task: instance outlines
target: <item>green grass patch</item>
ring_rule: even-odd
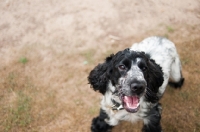
[[[7,89],[11,91],[15,90],[15,89],[17,86],[18,85],[16,80],[17,76],[14,72],[13,72],[9,73],[9,74],[7,78],[7,82],[6,85],[7,83],[6,88],[9,88]]]
[[[173,33],[174,31],[174,30],[171,26],[167,26],[167,30],[169,33]]]
[[[18,92],[17,96],[16,105],[9,108],[8,116],[5,122],[5,131],[7,131],[21,127],[27,127],[31,122],[31,98],[22,92]]]
[[[96,107],[92,107],[88,109],[88,114],[94,116],[99,112],[99,107],[97,105]]]
[[[29,61],[28,60],[26,57],[21,57],[19,60],[20,63],[25,64]]]
[[[4,131],[16,131],[21,130],[27,127],[31,122],[31,102],[31,97],[26,94],[25,95],[25,91],[30,90],[33,86],[30,82],[30,80],[26,77],[21,76],[18,72],[10,72],[6,78],[4,85],[5,89],[9,92],[8,96],[11,97],[13,101],[8,104],[4,107],[6,112],[3,123]]]

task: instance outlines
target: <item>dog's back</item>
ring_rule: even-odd
[[[165,90],[166,86],[168,83],[168,81],[170,81],[170,85],[176,88],[177,87],[181,87],[183,83],[184,79],[183,80],[181,70],[182,70],[181,66],[181,63],[175,46],[174,43],[167,39],[163,37],[152,36],[154,37],[149,37],[138,43],[133,44],[131,48],[130,49],[134,51],[142,51],[149,55],[151,59],[152,59],[158,64],[161,66],[164,74],[164,77],[163,75],[165,81],[161,87],[160,87],[158,95],[161,97]]]

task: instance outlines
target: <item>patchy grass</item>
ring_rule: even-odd
[[[21,57],[19,60],[20,63],[25,64],[29,61],[28,60],[26,57]]]
[[[8,115],[6,119],[5,120],[4,127],[5,125],[5,131],[15,130],[17,127],[20,131],[20,128],[24,128],[29,126],[31,122],[32,119],[31,114],[31,98],[23,93],[23,91],[22,93],[21,91],[17,93],[16,105],[14,106],[10,106],[8,109]]]
[[[31,94],[29,93],[32,87],[32,85],[30,83],[28,78],[24,76],[23,78],[24,73],[23,72],[21,73],[14,71],[12,71],[7,73],[9,74],[3,78],[1,82],[1,86],[0,90],[4,93],[1,95],[0,105],[1,103],[2,107],[0,110],[0,115],[2,116],[2,120],[0,120],[0,122],[2,125],[0,128],[1,130],[6,131],[23,131],[27,129],[32,122],[31,107],[32,109],[32,101]]]
[[[168,32],[171,33],[175,32],[174,31],[174,28],[170,26],[168,26],[166,27]]]
[[[179,52],[182,62],[183,71],[183,75],[185,79],[185,82],[182,88],[183,89],[174,89],[170,87],[168,87],[164,96],[161,102],[163,106],[162,121],[164,131],[170,132],[189,131],[199,131],[199,124],[198,126],[199,118],[199,110],[200,106],[196,104],[200,104],[199,97],[200,99],[199,92],[200,94],[199,84],[198,80],[200,76],[198,69],[199,62],[197,62],[195,58],[199,58],[200,56],[200,47],[199,42],[200,44],[200,39],[195,39],[197,40],[193,40],[181,43],[177,43],[177,48]]]
[[[200,126],[199,122],[200,116],[200,85],[199,81],[200,75],[199,64],[200,52],[200,27],[198,19],[199,10],[197,10],[197,0],[188,2],[191,4],[187,9],[187,1],[182,2],[176,1],[168,3],[154,2],[122,1],[104,1],[100,2],[96,1],[42,1],[25,1],[21,2],[12,0],[2,0],[0,6],[1,13],[0,30],[0,76],[0,132],[89,132],[92,119],[98,115],[100,106],[101,94],[92,90],[88,84],[87,79],[88,74],[98,63],[102,63],[107,56],[118,51],[131,46],[132,43],[138,42],[146,37],[155,35],[164,36],[175,42],[182,61],[185,83],[182,89],[175,89],[168,87],[164,96],[161,102],[163,107],[162,120],[162,125],[165,132],[200,132]],[[142,127],[142,122],[133,123],[123,122],[113,129],[113,132],[140,132]],[[169,14],[177,11],[176,15]],[[176,9],[168,5],[173,4]],[[67,9],[65,5],[70,5]],[[159,16],[160,12],[163,16]]]
[[[47,48],[24,49],[22,54],[19,50],[19,54],[9,59],[12,61],[1,66],[0,95],[0,117],[0,131],[18,131],[22,132],[33,131],[46,131],[50,132],[59,131],[67,131],[72,132],[77,131],[86,132],[90,131],[91,120],[99,114],[99,105],[101,97],[101,94],[93,91],[88,84],[87,77],[92,68],[103,61],[108,56],[112,53],[116,53],[117,50],[121,48],[127,48],[128,42],[133,40],[130,38],[124,42],[119,42],[118,47],[111,47],[104,50],[98,50],[91,48],[75,52],[75,51],[71,54],[60,53]],[[162,120],[162,124],[164,132],[176,132],[187,131],[198,132],[200,128],[199,120],[200,116],[200,90],[200,84],[199,82],[200,72],[199,68],[200,64],[197,58],[200,58],[200,39],[192,39],[187,41],[181,41],[175,42],[182,61],[183,73],[185,80],[184,86],[180,89],[174,89],[168,86],[166,92],[161,101],[163,107]],[[135,131],[141,131],[142,121],[134,124],[123,122],[112,130],[115,132],[119,132],[124,131],[128,132]],[[24,55],[26,53],[26,57],[19,57]]]
[[[102,56],[97,56],[94,49],[89,49],[80,54],[74,54],[74,56],[65,60],[65,54],[61,55],[59,61],[56,54],[52,60],[57,60],[46,63],[42,61],[38,61],[37,58],[43,58],[38,56],[32,61],[28,63],[25,61],[18,63],[14,60],[11,64],[1,70],[2,77],[0,88],[0,106],[1,104],[0,113],[1,118],[0,121],[0,131],[56,131],[62,131],[69,130],[70,132],[77,131],[81,131],[85,132],[89,131],[91,120],[98,115],[99,111],[100,94],[90,89],[87,83],[87,76],[92,68],[105,59],[105,57],[115,52],[111,48],[106,51],[101,51]],[[181,57],[183,69],[183,75],[185,78],[184,86],[180,89],[174,89],[168,86],[165,94],[161,102],[163,107],[162,122],[163,130],[167,132],[194,131],[198,132],[200,129],[199,121],[200,115],[200,103],[200,93],[199,86],[200,88],[199,78],[200,74],[198,66],[200,65],[196,58],[200,58],[200,39],[196,39],[185,42],[175,44],[176,45]],[[133,124],[126,122],[122,122],[120,125],[113,129],[113,132],[126,131],[140,131],[142,126],[142,122],[140,122]],[[83,65],[82,60],[87,60],[89,65]],[[39,64],[41,69],[45,67],[45,73],[37,67]],[[68,63],[58,63],[66,61]],[[82,124],[80,128],[77,124]],[[74,57],[77,60],[74,62]]]

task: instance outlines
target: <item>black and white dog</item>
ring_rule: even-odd
[[[133,44],[133,45],[130,49],[126,49],[115,54],[113,54],[106,58],[105,62],[96,66],[90,73],[88,78],[89,82],[95,91],[97,90],[103,94],[103,98],[101,102],[101,107],[99,116],[93,119],[91,129],[92,132],[106,132],[111,131],[112,127],[115,126],[122,120],[134,122],[140,119],[142,119],[144,123],[142,130],[144,132],[160,132],[162,131],[160,123],[161,117],[161,105],[158,103],[162,96],[165,90],[168,83],[175,87],[181,87],[184,81],[181,70],[181,64],[175,46],[172,42],[165,38],[159,37],[149,37],[141,42]]]

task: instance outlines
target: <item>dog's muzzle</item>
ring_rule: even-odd
[[[115,106],[119,106],[116,108],[119,109],[123,108],[127,111],[133,113],[137,112],[139,110],[140,104],[140,97],[144,94],[146,86],[146,83],[144,82],[134,82],[130,84],[128,90],[127,89],[125,90],[120,90],[119,88],[118,96],[120,99],[122,103],[121,104],[121,105],[114,102]]]

